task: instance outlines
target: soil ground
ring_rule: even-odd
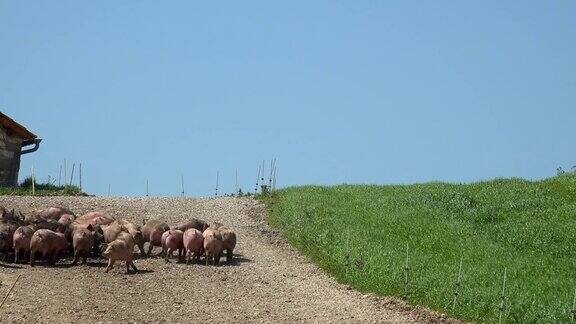
[[[234,229],[239,237],[234,261],[217,267],[198,264],[187,265],[172,259],[169,264],[157,257],[136,259],[135,263],[141,272],[134,274],[125,274],[124,262],[117,263],[111,273],[104,273],[106,262],[101,258],[90,258],[88,264],[70,267],[71,259],[61,259],[55,267],[40,265],[33,268],[26,264],[0,263],[0,299],[4,297],[17,276],[22,276],[0,311],[0,322],[190,322],[195,321],[242,322],[428,322],[446,321],[439,314],[392,298],[384,298],[358,292],[345,285],[338,283],[300,255],[275,231],[265,224],[265,207],[255,200],[248,198],[190,199],[178,198],[114,198],[92,197],[12,197],[2,196],[0,205],[26,212],[33,209],[54,206],[68,207],[78,215],[95,210],[104,211],[116,217],[141,224],[143,219],[161,219],[172,225],[191,217],[203,219],[209,222],[218,221]]]

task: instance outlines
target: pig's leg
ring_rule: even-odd
[[[30,253],[30,266],[33,267],[35,266],[34,262],[35,257],[35,253],[36,251],[35,250],[31,250]]]
[[[115,262],[115,260],[109,259],[107,269],[106,267],[105,273],[106,273],[110,272],[108,271],[112,269]]]
[[[15,249],[14,252],[14,263],[18,263],[19,261],[19,255],[20,249]]]
[[[135,272],[136,272],[137,274],[138,270],[135,265],[133,261],[130,261],[130,264]]]
[[[221,256],[221,252],[217,253],[214,257],[215,258],[214,261],[214,265],[217,266],[219,265],[219,261]]]
[[[147,254],[148,258],[150,256],[153,249],[153,246],[151,242],[149,242],[149,245]]]
[[[227,261],[230,262],[233,258],[233,250],[229,249],[227,251]]]
[[[57,254],[56,252],[52,252],[50,255],[50,265],[55,265],[57,261]]]
[[[165,262],[168,263],[169,261],[169,259],[172,254],[172,250],[170,248],[166,251],[165,258]]]
[[[79,259],[79,257],[80,257],[78,252],[75,252],[74,255],[74,259],[71,265],[73,266],[76,265]]]

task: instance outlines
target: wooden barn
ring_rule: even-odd
[[[0,186],[4,187],[17,185],[20,162],[21,155],[33,152],[37,150],[41,141],[38,137],[29,131],[23,126],[13,120],[0,111]]]

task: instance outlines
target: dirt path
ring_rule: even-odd
[[[127,219],[140,224],[143,218],[160,218],[172,225],[185,218],[195,217],[211,221],[219,221],[235,229],[239,240],[236,251],[236,262],[218,267],[180,264],[173,261],[167,264],[159,258],[139,259],[135,261],[141,273],[127,276],[122,262],[108,274],[104,273],[104,259],[91,259],[88,266],[69,267],[70,260],[63,260],[55,267],[20,265],[0,263],[0,299],[4,296],[17,276],[21,274],[21,279],[0,312],[0,322],[117,322],[121,321],[152,322],[185,322],[205,320],[236,322],[424,322],[440,321],[440,317],[432,312],[407,306],[401,302],[364,295],[337,283],[300,255],[264,223],[264,207],[254,200],[245,198],[195,199],[163,198],[23,197],[0,197],[0,205],[25,211],[52,205],[69,207],[78,214],[94,210],[104,210],[117,217]]]

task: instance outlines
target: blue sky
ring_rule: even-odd
[[[407,183],[433,181],[467,182],[498,177],[544,178],[553,175],[558,165],[569,169],[576,161],[573,148],[576,110],[576,1],[483,1],[474,3],[458,1],[243,1],[208,3],[188,1],[1,1],[0,10],[0,109],[45,139],[39,151],[22,157],[21,179],[34,164],[40,180],[57,177],[60,163],[83,162],[83,185],[89,193],[106,195],[109,183],[113,195],[142,195],[148,178],[152,195],[179,195],[181,174],[185,179],[186,194],[198,196],[213,195],[216,172],[221,174],[221,192],[231,192],[234,187],[234,169],[238,169],[241,188],[253,190],[259,160],[278,158],[278,185],[357,183]]]

